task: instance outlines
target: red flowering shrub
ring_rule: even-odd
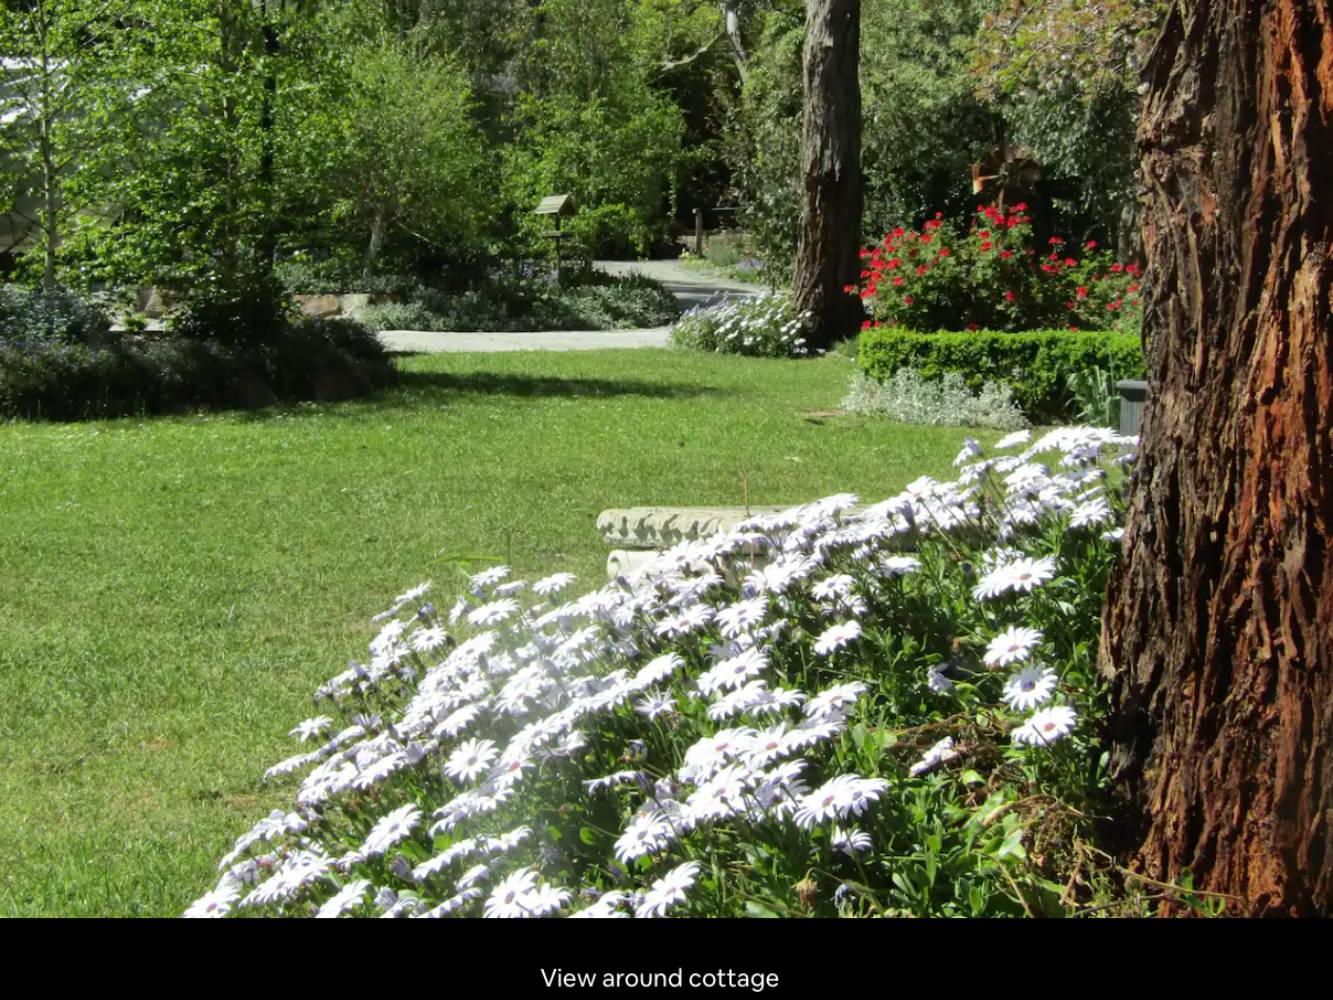
[[[1062,327],[1078,330],[1136,327],[1141,307],[1140,269],[1137,264],[1121,265],[1091,240],[1077,247],[1054,235],[1041,250],[1032,245],[1031,220],[1021,202],[1005,214],[992,206],[979,206],[972,224],[964,234],[938,213],[918,230],[897,227],[878,244],[862,250],[861,284],[845,289],[863,299],[872,317],[864,327],[897,327],[920,331],[979,329],[1010,330]]]

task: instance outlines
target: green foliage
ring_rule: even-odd
[[[514,113],[515,142],[505,151],[506,193],[522,247],[544,257],[552,252],[543,234],[553,226],[550,217],[532,215],[541,198],[551,194],[571,194],[579,212],[565,225],[591,254],[643,254],[665,233],[663,214],[672,197],[683,154],[683,124],[679,111],[668,99],[651,91],[643,80],[627,80],[624,88],[590,100],[570,94],[520,97]]]
[[[43,342],[68,343],[95,343],[110,337],[110,318],[104,306],[68,289],[57,288],[52,291],[27,291],[11,285],[0,285],[0,345],[13,346]]]
[[[493,211],[494,183],[487,173],[488,147],[472,116],[473,103],[465,71],[454,62],[407,43],[387,39],[361,47],[351,54],[346,101],[332,147],[321,160],[331,166],[332,221],[361,235],[365,275],[370,276],[382,252],[408,263],[427,254],[435,260],[464,259],[483,253]]]
[[[403,302],[372,305],[362,310],[358,319],[377,330],[485,331],[605,330],[662,326],[674,320],[681,312],[676,298],[659,283],[640,275],[614,276],[593,273],[578,280],[560,283],[543,278],[501,274],[462,292],[431,288],[419,288]]]
[[[979,391],[986,382],[1008,381],[1024,414],[1034,421],[1060,419],[1066,415],[1066,384],[1069,376],[1099,365],[1116,372],[1119,378],[1144,378],[1146,371],[1141,339],[1136,335],[1108,332],[1036,331],[1017,333],[985,331],[958,333],[920,333],[884,327],[862,333],[857,363],[864,372],[882,382],[904,367],[915,369],[926,379],[938,379],[948,372],[958,372],[972,391]]]
[[[242,349],[216,340],[176,337],[125,337],[95,342],[0,343],[0,416],[70,420],[212,408],[264,406],[295,399],[343,399],[365,394],[390,382],[393,372],[377,340],[363,327],[344,321],[301,321],[269,336],[265,342]]]

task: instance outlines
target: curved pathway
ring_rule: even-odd
[[[495,332],[437,332],[393,330],[380,332],[379,338],[387,350],[405,352],[495,352],[533,350],[561,351],[669,346],[669,326],[651,328],[604,331]],[[762,286],[751,285],[686,270],[675,260],[648,261],[595,261],[594,267],[609,274],[622,275],[637,271],[664,284],[687,309],[698,305],[757,294]]]

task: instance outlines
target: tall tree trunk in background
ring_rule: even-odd
[[[863,197],[860,169],[861,109],[858,73],[860,0],[806,0],[807,21],[804,48],[805,107],[801,154],[803,193],[795,282],[796,308],[814,315],[810,346],[822,349],[855,332],[862,315],[860,300],[842,289],[859,282],[860,266],[859,252]]]
[[[1134,819],[1125,830],[1135,866],[1150,877],[1174,882],[1188,868],[1197,888],[1239,896],[1230,911],[1257,914],[1333,914],[1333,428],[1333,346],[1330,300],[1333,254],[1333,0],[1176,0],[1148,65],[1149,93],[1138,136],[1142,156],[1143,226],[1151,301],[1144,317],[1151,386],[1125,538],[1124,567],[1109,589],[1102,652],[1113,696],[1112,776]]]

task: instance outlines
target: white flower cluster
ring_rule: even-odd
[[[352,665],[319,688],[316,700],[337,705],[348,723],[336,732],[330,715],[314,717],[291,731],[301,742],[324,742],[269,769],[266,778],[302,772],[293,812],[276,811],[242,836],[221,864],[222,880],[187,913],[202,917],[247,911],[326,916],[374,912],[394,916],[661,916],[688,904],[699,870],[699,848],[728,823],[798,831],[853,859],[874,851],[871,834],[843,825],[855,817],[867,822],[896,781],[912,780],[965,752],[950,737],[934,745],[919,762],[868,776],[840,770],[833,752],[874,692],[865,680],[846,680],[878,632],[868,610],[916,581],[923,563],[899,550],[945,532],[979,530],[1007,539],[1046,516],[1067,518],[1103,498],[1098,461],[1135,443],[1105,430],[1083,428],[1053,431],[1018,455],[988,460],[970,443],[956,484],[920,478],[899,495],[855,513],[856,497],[845,494],[747,521],[731,532],[678,545],[635,574],[571,601],[558,601],[573,576],[559,573],[527,586],[500,567],[478,574],[447,616],[448,626],[475,630],[457,643],[419,589],[402,596],[371,645],[369,663]],[[558,838],[549,837],[537,812],[588,812],[599,802],[623,809],[610,856],[581,885],[553,886],[543,873],[576,869]],[[1046,704],[1058,691],[1056,672],[1029,662],[1043,643],[1039,630],[1016,624],[988,638],[985,667],[1021,666],[1003,688],[1003,701],[1016,712]],[[1056,560],[998,548],[975,588],[975,599],[1018,614],[1015,596],[1030,594],[1057,574]],[[1073,730],[1075,710],[1058,704],[1035,713],[1011,733],[1014,743],[1043,747]],[[983,482],[1004,485],[998,517],[979,502]],[[827,676],[839,682],[796,686],[783,662],[811,664],[796,680]],[[921,684],[943,697],[954,687],[935,666]],[[1062,472],[1050,473],[1035,460],[1051,450],[1063,453]],[[1029,442],[1025,432],[1000,442],[1008,449]],[[608,745],[614,732],[639,736]]]
[[[791,297],[783,293],[769,292],[760,295],[733,300],[717,305],[696,307],[685,314],[672,329],[672,341],[678,346],[709,352],[720,352],[769,357],[798,357],[809,353],[804,337],[809,325],[809,313],[796,313]]]

